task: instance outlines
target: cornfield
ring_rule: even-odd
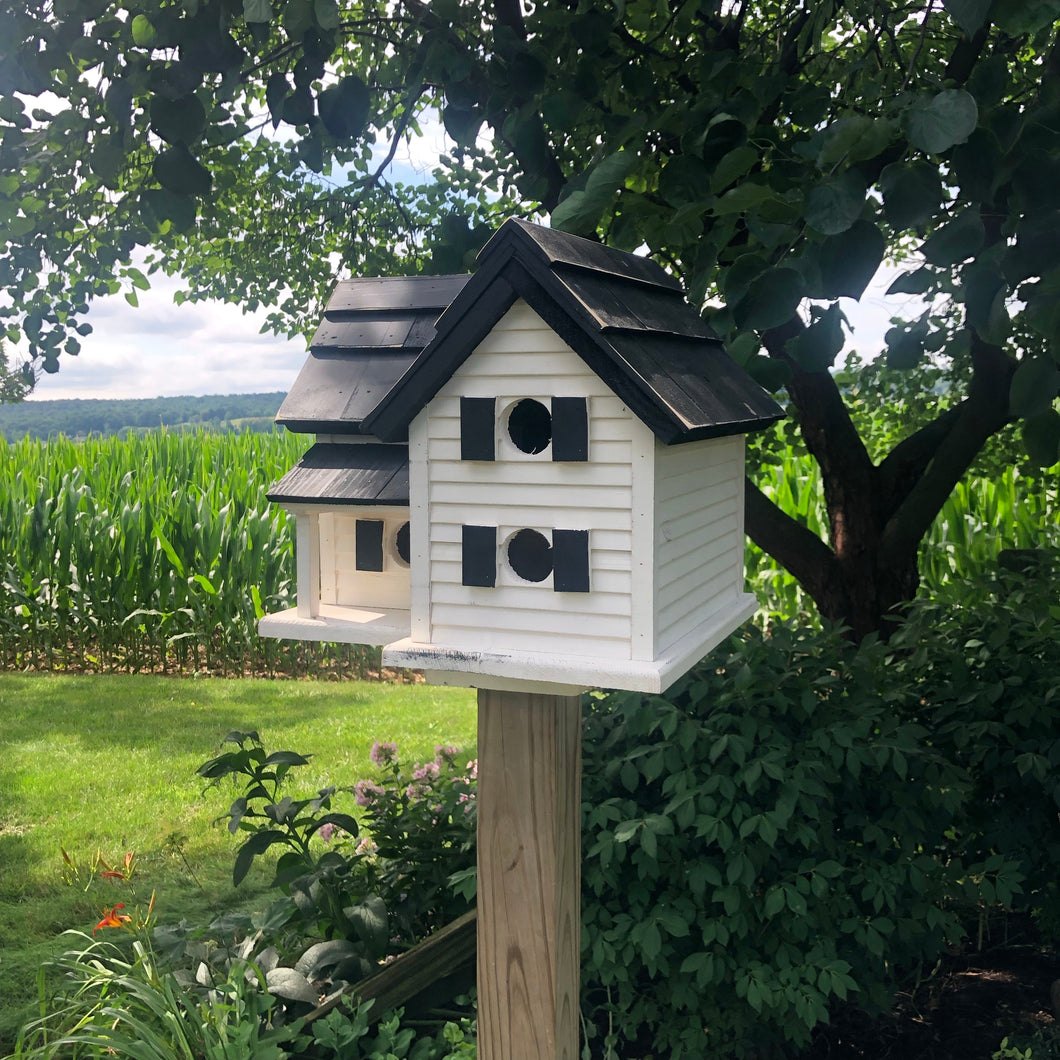
[[[156,431],[145,435],[71,440],[0,442],[0,664],[5,668],[155,671],[173,670],[231,674],[363,673],[373,662],[373,651],[343,646],[296,645],[258,638],[255,622],[265,612],[294,606],[293,535],[286,527],[285,513],[264,499],[269,485],[302,455],[306,441],[284,434],[177,432]]]
[[[162,432],[120,438],[0,442],[0,665],[4,668],[207,672],[216,673],[364,675],[378,666],[378,649],[280,642],[258,638],[255,625],[261,614],[294,606],[293,528],[288,528],[285,513],[265,500],[266,489],[301,456],[306,440],[285,434]],[[970,479],[955,490],[922,548],[921,569],[926,590],[994,564],[999,549],[1060,545],[1060,498],[1055,480],[1024,478],[1012,467],[996,479]],[[788,511],[823,536],[827,526],[813,462],[792,455],[761,468],[758,483]],[[749,544],[746,571],[765,613],[811,622],[814,610],[792,577]]]

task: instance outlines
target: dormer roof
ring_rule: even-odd
[[[578,237],[513,219],[506,222],[479,253],[479,269],[461,285],[435,324],[435,335],[405,372],[362,418],[360,430],[390,442],[405,440],[411,422],[517,300],[522,298],[665,444],[743,433],[768,425],[784,415],[782,408],[730,358],[697,311],[685,299],[679,283],[651,260]]]
[[[339,281],[326,307],[324,318],[312,339],[308,357],[277,415],[276,422],[295,432],[361,435],[363,422],[435,336],[434,323],[468,281],[469,275],[358,279]]]

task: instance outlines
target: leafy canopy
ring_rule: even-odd
[[[856,526],[857,551],[904,570],[898,598],[915,586],[915,547],[951,489],[991,434],[1017,419],[1033,463],[1049,467],[1060,455],[1060,259],[1055,252],[1060,172],[1060,0],[581,0],[576,4],[392,0],[0,0],[0,277],[10,295],[0,306],[11,340],[27,339],[35,365],[52,372],[90,326],[81,320],[91,297],[124,289],[131,301],[148,280],[135,261],[185,277],[188,299],[215,297],[271,308],[270,325],[294,333],[310,325],[337,266],[361,273],[462,270],[503,214],[550,215],[551,224],[628,249],[644,247],[681,277],[738,360],[771,389],[786,388],[793,418],[822,469],[832,526],[830,546],[812,542],[761,504],[748,507],[751,536],[811,583],[819,604],[869,575],[851,570],[843,533]],[[953,368],[947,407],[875,465],[854,429],[829,371],[848,339],[841,298],[857,298],[885,260],[902,265],[891,292],[917,299],[886,335],[887,364],[906,370],[940,358]],[[401,186],[385,176],[398,147],[439,116],[455,149],[429,185]]]

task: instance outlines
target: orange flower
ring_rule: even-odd
[[[93,930],[93,934],[104,928],[118,928],[122,927],[123,923],[130,922],[132,918],[128,915],[117,912],[125,907],[124,903],[118,903],[109,909],[105,908],[102,910],[103,916],[101,920]]]

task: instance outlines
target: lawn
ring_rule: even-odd
[[[374,740],[396,741],[404,761],[425,761],[442,742],[473,749],[477,717],[473,691],[412,685],[177,678],[121,675],[81,676],[1,674],[0,679],[0,1057],[10,1051],[17,1028],[33,1014],[38,966],[63,948],[61,933],[68,928],[91,929],[105,904],[146,905],[154,891],[160,920],[204,922],[212,911],[258,902],[269,879],[263,869],[251,874],[238,890],[231,887],[231,863],[238,840],[211,824],[236,795],[228,789],[204,791],[195,769],[216,753],[225,735],[234,730],[258,730],[268,751],[288,749],[313,756],[311,766],[294,771],[292,794],[312,793],[329,784],[349,785],[376,772],[368,755]],[[118,866],[128,851],[136,856],[130,882],[92,879],[91,867],[97,853]],[[354,811],[352,798],[334,808]]]

